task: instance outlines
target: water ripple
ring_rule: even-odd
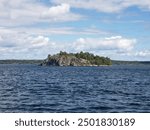
[[[150,66],[113,66],[109,67],[105,66],[101,67],[44,67],[33,65],[0,65],[0,112],[150,112]]]

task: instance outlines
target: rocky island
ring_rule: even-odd
[[[40,64],[43,66],[95,66],[110,65],[112,64],[110,58],[106,57],[102,57],[86,52],[82,52],[82,51],[79,53],[69,53],[60,51],[60,53],[53,55],[48,55],[48,57]]]

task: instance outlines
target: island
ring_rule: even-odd
[[[42,66],[102,66],[119,65],[150,65],[150,61],[127,61],[115,60],[111,60],[111,59],[107,57],[99,56],[92,54],[88,52],[82,52],[82,51],[79,53],[69,53],[60,51],[58,54],[50,55],[45,59],[30,59],[32,60],[26,59],[10,59],[0,60],[0,64],[34,64]]]
[[[48,55],[48,57],[39,65],[44,66],[102,66],[106,65],[104,66],[112,65],[111,59],[107,57],[104,57],[92,54],[88,52],[82,52],[82,51],[79,53],[69,53],[60,51],[59,53],[52,55]]]

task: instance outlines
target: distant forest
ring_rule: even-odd
[[[112,60],[112,64],[115,65],[150,65],[150,61],[122,61],[116,60]]]
[[[43,62],[43,60],[0,60],[0,64],[39,64]]]

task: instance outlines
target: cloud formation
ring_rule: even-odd
[[[57,42],[52,40],[48,37],[43,35],[33,35],[26,33],[20,33],[14,30],[8,30],[3,28],[3,30],[1,27],[0,40],[0,52],[1,50],[2,54],[0,57],[2,59],[6,57],[8,58],[13,56],[13,58],[33,58],[31,57],[38,58],[45,58],[46,55],[50,53],[53,54],[58,52],[61,51],[73,52],[86,51],[94,52],[98,51],[99,52],[107,50],[114,51],[117,53],[119,51],[123,52],[127,52],[131,51],[134,47],[135,42],[136,44],[136,39],[130,39],[124,38],[121,36],[117,36],[102,38],[81,38],[74,40],[76,41],[68,42]]]
[[[117,56],[123,59],[122,56],[129,56],[128,60],[133,57],[143,58],[150,56],[149,50],[144,50],[143,46],[150,47],[147,43],[150,41],[148,36],[149,32],[148,28],[149,24],[149,17],[148,17],[150,9],[150,0],[42,0],[0,0],[0,53],[1,51],[0,59],[3,59],[11,57],[16,58],[45,58],[48,53],[56,53],[61,50],[64,51],[74,52],[83,51],[89,51],[96,54],[104,54],[104,56],[116,57]],[[141,44],[136,44],[138,40]],[[138,48],[141,51],[137,51]],[[106,14],[100,13],[102,12]],[[134,38],[127,38],[132,37]]]
[[[114,37],[109,37],[100,39],[96,38],[95,39],[93,38],[81,38],[75,41],[74,46],[75,50],[80,51],[87,51],[102,50],[114,50],[124,52],[131,51],[134,47],[135,42],[136,44],[136,39],[130,39],[124,38],[120,36],[112,36]]]
[[[135,56],[140,57],[150,57],[150,50],[142,50],[144,51],[139,51],[135,53]]]
[[[59,3],[67,3],[71,5],[73,7],[77,8],[92,9],[96,10],[100,12],[112,13],[117,12],[118,12],[125,9],[129,7],[136,6],[140,8],[146,9],[150,10],[150,1],[148,0],[52,0],[53,2],[58,4]]]
[[[35,0],[1,0],[0,3],[0,26],[5,26],[5,25],[9,26],[22,25],[30,24],[43,22],[47,22],[51,23],[53,22],[72,21],[78,20],[82,17],[78,14],[75,14],[70,11],[70,6],[71,5],[62,3],[54,6],[53,4],[53,6],[42,4],[39,2]]]
[[[70,8],[69,4],[62,4],[57,6],[51,7],[46,11],[42,13],[42,16],[45,17],[54,17],[58,16],[65,15],[65,14],[70,12]]]

